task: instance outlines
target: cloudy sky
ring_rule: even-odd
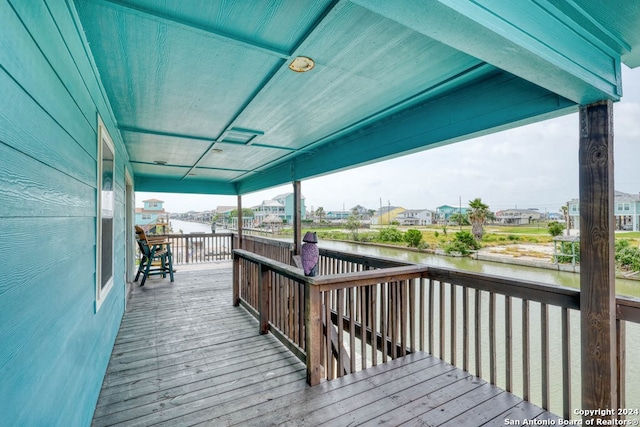
[[[469,200],[479,197],[494,211],[507,208],[537,208],[543,211],[558,212],[561,205],[578,196],[578,113],[414,154],[379,163],[305,181],[301,185],[307,209],[323,207],[325,211],[349,209],[357,204],[374,210],[383,205],[401,206],[408,209],[426,208],[431,209],[444,204],[466,206]],[[623,100],[614,105],[615,186],[617,190],[632,193],[640,192],[640,69],[629,70],[623,66]],[[165,201],[165,208],[170,212],[200,211],[214,209],[220,205],[236,205],[236,196],[211,196],[137,192],[135,205],[142,206],[142,200],[154,197]],[[290,184],[243,196],[243,207],[250,207],[279,194],[293,191]]]

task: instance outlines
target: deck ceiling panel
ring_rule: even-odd
[[[244,171],[227,170],[223,169],[209,168],[197,167],[199,168],[194,169],[186,179],[188,180],[199,179],[213,179],[218,180],[224,182],[228,182],[233,180],[244,174]]]
[[[575,111],[578,105],[604,99],[618,100],[621,93],[621,60],[631,66],[640,65],[640,1],[616,1],[604,8],[599,0],[534,0],[515,3],[509,0],[395,0],[387,3],[374,0],[327,0],[308,2],[293,0],[184,1],[176,0],[72,0],[107,97],[133,163],[136,189],[149,191],[212,192],[212,187],[227,194],[243,193],[364,164]],[[287,67],[298,56],[311,57],[315,63],[309,72],[297,73]]]
[[[242,170],[248,172],[261,167],[266,162],[270,163],[282,157],[291,154],[290,150],[275,149],[266,147],[232,143],[217,143],[213,149],[199,162],[199,167],[220,168],[227,168],[238,163],[237,159],[242,158]]]
[[[96,62],[99,66],[102,80],[120,126],[172,133],[196,134],[216,138],[241,110],[262,83],[263,79],[283,63],[281,58],[225,40],[221,40],[200,31],[186,29],[168,21],[159,20],[110,3],[91,1],[78,2],[80,15],[88,23],[84,26]]]
[[[130,158],[132,161],[152,164],[157,161],[164,162],[171,165],[176,165],[186,167],[191,167],[210,146],[212,142],[204,140],[199,140],[138,132],[122,131],[123,139],[127,141],[127,147]]]
[[[259,140],[270,144],[299,149],[340,130],[358,123],[381,110],[409,100],[455,75],[461,74],[483,62],[351,3],[346,3],[335,15],[332,20],[316,30],[298,48],[299,53],[313,58],[316,66],[310,73],[294,73],[288,70],[277,74],[238,119],[237,124],[242,127],[255,127],[266,132]]]

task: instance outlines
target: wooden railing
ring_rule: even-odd
[[[571,409],[580,407],[579,394],[572,392],[579,381],[579,320],[580,294],[578,290],[544,284],[427,266],[321,249],[320,276],[310,278],[294,267],[244,250],[235,250],[234,255],[234,303],[244,305],[259,319],[261,333],[271,331],[307,364],[307,380],[312,385],[372,366],[417,350],[428,352],[511,392],[561,414],[565,419],[576,418]],[[640,323],[640,300],[628,298],[617,298],[618,366],[620,389],[619,402],[625,404],[625,322]],[[550,338],[550,328],[554,328],[554,339]]]
[[[234,234],[235,244],[234,248],[239,248],[244,249],[253,253],[259,255],[287,264],[291,264],[293,245],[291,242],[282,241],[256,236],[249,236],[243,235],[242,246],[237,242],[237,234]]]
[[[233,235],[229,233],[193,233],[191,234],[174,234],[158,235],[168,239],[171,245],[171,249],[173,258],[173,264],[193,264],[232,259],[233,243]]]

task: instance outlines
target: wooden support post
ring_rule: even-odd
[[[240,294],[239,290],[240,286],[240,277],[239,273],[240,267],[240,257],[233,253],[233,268],[232,279],[233,293],[232,300],[233,306],[239,306],[240,300]]]
[[[258,278],[258,296],[259,300],[258,304],[259,308],[259,316],[260,334],[268,334],[269,310],[270,282],[271,276],[269,268],[261,263],[260,265],[260,274]]]
[[[307,383],[311,386],[319,384],[324,374],[322,364],[322,332],[323,328],[322,319],[322,303],[318,287],[307,281],[305,284],[305,322],[306,338],[305,336],[306,349]]]
[[[614,238],[613,230],[614,218],[613,120],[611,100],[580,107],[579,181],[580,215],[580,242],[581,260],[580,287],[582,392],[582,410],[615,410],[617,405],[616,354],[616,336]],[[600,418],[611,419],[611,415]]]
[[[293,181],[294,197],[294,217],[293,222],[294,244],[294,251],[293,255],[301,255],[301,242],[302,238],[301,233],[301,218],[302,214],[301,203],[301,185],[300,181]]]
[[[237,227],[238,237],[238,247],[239,249],[243,249],[243,229],[242,202],[242,196],[238,195],[237,198],[237,213],[238,223]]]

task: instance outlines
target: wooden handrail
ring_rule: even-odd
[[[158,235],[148,236],[149,239],[162,239],[171,243],[173,255],[173,264],[179,264],[204,263],[219,260],[229,260],[232,258],[233,240],[233,233],[201,233],[179,234],[173,233]]]

